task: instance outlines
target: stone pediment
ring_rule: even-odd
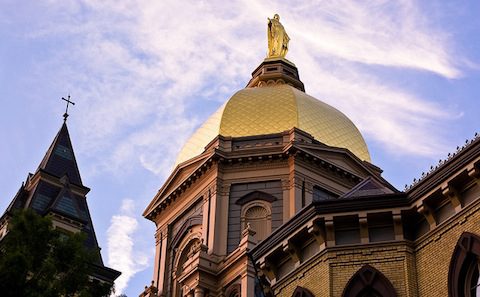
[[[177,166],[158,192],[155,197],[149,205],[144,211],[143,215],[146,216],[156,208],[160,202],[164,200],[168,196],[187,180],[192,174],[203,166],[208,160],[214,152],[210,152],[199,156],[186,162],[182,163]]]
[[[317,144],[296,144],[295,147],[301,150],[315,158],[321,159],[338,167],[344,170],[352,173],[363,178],[372,175],[380,177],[381,170],[373,165],[368,166],[365,162],[357,158],[354,154],[347,150],[342,148],[337,148],[325,146],[320,146]],[[373,170],[372,166],[373,167],[378,170]]]
[[[341,196],[340,198],[357,198],[369,196],[380,196],[397,193],[399,192],[389,184],[383,184],[377,181],[370,176],[358,184],[348,192]]]
[[[261,200],[272,203],[278,199],[273,196],[273,195],[260,191],[257,190],[249,193],[238,199],[236,202],[237,205],[243,205],[255,200]]]

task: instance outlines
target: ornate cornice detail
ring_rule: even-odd
[[[423,172],[419,178],[414,178],[412,183],[410,185],[406,184],[405,185],[404,191],[409,191],[424,180],[429,176],[437,172],[443,168],[448,164],[452,162],[453,159],[456,159],[456,157],[467,149],[471,147],[480,140],[480,135],[477,131],[472,139],[466,139],[464,146],[457,146],[456,151],[452,153],[448,153],[447,157],[444,159],[440,159],[437,165],[432,165],[427,172]]]

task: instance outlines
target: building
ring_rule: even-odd
[[[238,91],[193,134],[179,154],[176,168],[146,208],[144,216],[156,224],[156,249],[152,284],[140,296],[163,296],[167,297],[196,296],[252,297],[256,295],[308,297],[317,296],[475,296],[479,277],[480,249],[480,137],[476,137],[403,191],[398,190],[381,176],[382,170],[371,163],[367,146],[355,125],[338,110],[306,94],[295,65],[280,55],[266,58],[254,71],[246,88]]]
[[[92,279],[113,284],[115,280],[121,273],[104,265],[100,252],[100,248],[96,238],[85,195],[91,190],[83,185],[67,126],[65,120],[34,174],[29,173],[25,182],[24,182],[0,219],[0,241],[8,232],[8,223],[13,211],[17,209],[31,208],[41,215],[50,215],[55,228],[68,232],[84,232],[86,236],[85,247],[97,252],[98,256],[95,263],[91,263],[93,270]]]

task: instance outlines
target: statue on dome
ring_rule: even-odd
[[[278,57],[283,58],[285,57],[288,51],[288,43],[290,39],[285,30],[283,26],[280,22],[280,18],[278,14],[275,14],[273,19],[268,18],[268,27],[267,31],[268,41],[268,58]]]

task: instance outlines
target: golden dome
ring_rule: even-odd
[[[343,113],[288,84],[276,84],[267,86],[246,88],[237,92],[208,119],[190,138],[185,144],[177,158],[176,165],[202,153],[206,145],[218,135],[236,137],[250,136],[277,133],[296,127],[310,134],[317,140],[330,146],[346,148],[362,160],[371,161],[367,146],[362,136],[356,127]]]

